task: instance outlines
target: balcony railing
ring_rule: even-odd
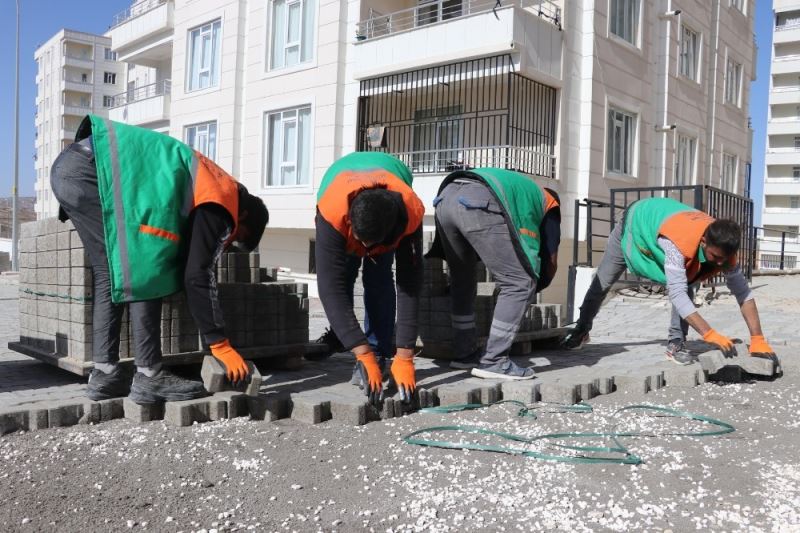
[[[796,184],[800,185],[800,176],[796,177],[773,177],[769,178],[769,177],[765,179],[765,183],[770,184],[770,183],[777,184],[782,184],[787,183],[792,184]]]
[[[767,153],[791,153],[800,152],[800,147],[774,147],[767,149]]]
[[[144,14],[162,5],[167,3],[168,0],[145,0],[134,3],[125,10],[119,13],[113,17],[111,26],[108,28],[111,29],[122,24],[131,19]]]
[[[371,8],[367,19],[357,23],[356,34],[358,40],[364,40],[393,34],[440,22],[452,20],[460,17],[495,11],[499,3],[495,0],[437,0],[388,14],[382,14]],[[539,16],[550,21],[560,28],[561,18],[560,7],[550,0],[514,0],[504,3],[502,7],[509,5],[530,9]]]
[[[800,207],[795,208],[789,207],[770,207],[768,206],[764,208],[764,212],[770,214],[789,214],[800,213]]]
[[[791,23],[789,24],[785,24],[777,25],[775,29],[775,31],[786,31],[796,29],[800,29],[800,23]]]
[[[772,88],[772,92],[789,92],[800,91],[800,86],[777,86],[779,87],[774,87]]]
[[[796,60],[800,59],[800,54],[790,54],[786,55],[776,56],[773,60],[777,62],[788,61]]]
[[[171,94],[171,79],[165,79],[158,82],[133,89],[113,96],[113,102],[111,108],[119,107],[143,100],[160,96]]]

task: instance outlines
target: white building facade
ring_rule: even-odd
[[[783,249],[783,269],[798,269],[800,253],[800,135],[800,1],[775,0],[773,7],[775,11],[767,135],[767,145],[762,217],[763,237],[759,244],[759,268],[776,269],[781,268],[781,249]]]
[[[37,65],[36,83],[37,87],[35,125],[36,214],[38,219],[57,215],[58,206],[50,187],[50,167],[63,148],[74,141],[76,130],[82,118],[89,113],[106,114],[113,97],[122,88],[123,66],[117,62],[108,37],[65,29],[60,31],[37,49],[34,55]]]
[[[316,194],[323,172],[339,157],[354,150],[385,150],[403,159],[415,174],[414,187],[426,205],[426,229],[433,229],[433,198],[444,175],[463,166],[501,166],[519,171],[560,193],[562,201],[562,265],[570,264],[575,199],[608,200],[610,188],[706,184],[736,194],[745,193],[752,135],[748,123],[749,85],[754,73],[753,0],[600,0],[596,1],[496,0],[144,0],[118,16],[108,34],[121,61],[129,62],[123,91],[115,99],[110,118],[165,131],[205,152],[266,201],[272,218],[261,247],[265,263],[290,269],[294,275],[313,277],[313,247]],[[565,276],[548,291],[563,293]]]

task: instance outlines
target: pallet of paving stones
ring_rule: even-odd
[[[9,348],[80,375],[86,375],[92,369],[92,276],[87,257],[77,233],[70,222],[62,223],[54,218],[23,224],[20,242],[20,341],[9,343]],[[226,320],[226,330],[233,345],[249,358],[273,359],[276,366],[290,368],[300,365],[304,353],[320,350],[320,346],[308,343],[308,296],[307,285],[290,281],[275,281],[276,271],[260,267],[258,254],[233,252],[222,254],[217,271],[219,302]],[[206,353],[183,293],[164,298],[162,306],[161,347],[167,364],[198,363]],[[120,356],[123,361],[132,358],[131,325],[126,312],[122,315]]]

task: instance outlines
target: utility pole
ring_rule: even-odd
[[[12,254],[11,252],[12,271],[18,271],[18,197],[19,175],[19,90],[20,84],[19,77],[20,55],[20,15],[19,0],[16,0],[16,64],[15,87],[15,123],[14,146],[14,181],[12,195]]]

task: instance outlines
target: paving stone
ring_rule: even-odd
[[[17,411],[15,412],[10,412],[0,413],[0,435],[4,435],[18,431],[28,431],[30,424],[30,411]]]
[[[124,417],[129,420],[138,423],[160,420],[164,419],[165,409],[165,403],[159,403],[147,404],[141,405],[136,403],[126,396],[123,400]]]
[[[688,365],[690,366],[670,369],[664,371],[665,386],[672,388],[678,387],[683,388],[691,388],[698,385],[698,373],[702,373],[702,370],[696,368],[696,365]]]
[[[164,412],[164,420],[167,424],[180,427],[189,426],[196,422],[201,423],[224,418],[227,416],[225,408],[226,404],[224,400],[205,397],[191,400],[172,402],[166,402]]]
[[[488,386],[484,386],[480,388],[480,403],[487,405],[498,401],[502,398],[501,383],[497,383]]]
[[[391,398],[386,398],[381,405],[379,414],[379,418],[384,420],[394,418],[395,416],[395,401]],[[377,411],[376,407],[370,407],[370,409]]]
[[[84,405],[84,411],[81,417],[78,422],[80,424],[96,424],[101,422],[102,412],[101,405],[97,402],[91,401],[87,401]]]
[[[649,381],[649,391],[657,390],[663,388],[665,384],[664,375],[663,371],[655,374],[651,374]]]
[[[246,416],[249,414],[248,401],[248,396],[242,393],[234,391],[222,391],[224,392],[215,393],[213,397],[218,400],[223,401],[226,405],[226,417],[231,419]]]
[[[573,384],[557,381],[542,383],[540,389],[541,401],[548,403],[556,403],[570,405],[577,403],[578,399],[578,394],[577,387]]]
[[[719,350],[715,350],[707,352],[698,355],[698,360],[703,370],[710,374],[714,374],[727,365],[727,360]]]
[[[367,407],[367,402],[362,399],[337,396],[331,399],[330,404],[330,410],[332,419],[336,420],[349,425],[363,425],[368,422]]]
[[[262,376],[252,361],[246,361],[250,373],[244,383],[236,385],[233,384],[227,379],[224,365],[213,356],[208,355],[204,357],[201,369],[201,377],[205,387],[208,392],[213,393],[227,391],[235,391],[242,392],[250,396],[255,396],[258,394],[262,380]]]
[[[521,402],[527,405],[534,403],[540,400],[540,391],[541,383],[537,380],[524,380],[520,381],[509,381],[503,382],[501,386],[503,400],[512,400]]]
[[[645,394],[650,391],[650,375],[634,374],[624,374],[614,376],[615,390],[618,392],[629,392]]]
[[[444,406],[451,405],[475,403],[481,403],[481,389],[470,385],[460,384],[444,385],[437,388],[437,395],[439,399],[439,405]]]
[[[31,431],[45,429],[49,428],[49,410],[46,408],[35,408],[29,410],[28,425],[28,430]]]
[[[578,385],[578,396],[580,401],[585,401],[595,397],[595,396],[599,395],[599,386],[600,380],[596,379],[591,381],[585,382]]]
[[[84,413],[84,404],[69,404],[67,405],[61,405],[49,408],[48,413],[49,428],[60,427],[67,427],[77,424],[80,420]]]
[[[329,399],[320,394],[311,392],[305,393],[294,393],[290,395],[290,408],[291,418],[310,424],[318,424],[331,418],[331,408]]]
[[[597,392],[601,395],[611,394],[614,390],[615,384],[615,378],[613,377],[605,376],[598,378],[598,388]]]

